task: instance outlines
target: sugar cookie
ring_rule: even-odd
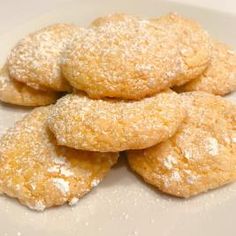
[[[35,109],[22,120],[16,123],[15,127],[9,130],[0,140],[0,191],[14,198],[18,198],[20,202],[35,210],[41,211],[46,208],[63,204],[67,202],[74,204],[80,198],[98,184],[103,178],[109,170],[116,162],[118,157],[118,153],[101,153],[81,151],[58,146],[56,144],[55,138],[47,127],[46,122],[51,106]]]
[[[55,24],[44,28],[34,33],[30,34],[19,42],[12,50],[10,54],[8,59],[9,71],[11,77],[17,80],[26,84],[31,87],[37,89],[46,90],[67,91],[71,89],[68,83],[63,77],[61,73],[60,66],[63,52],[73,39],[79,32],[79,28],[73,25],[67,24]]]
[[[129,151],[128,156],[129,163],[132,169],[143,177],[146,182],[155,186],[163,192],[180,197],[188,197],[216,188],[233,181],[236,179],[236,106],[220,97],[202,92],[195,92],[191,93],[181,94],[182,101],[188,113],[184,123],[174,136],[166,141],[145,150]]]
[[[179,56],[182,60],[181,63],[183,63],[185,68],[175,81],[173,85],[181,85],[195,78],[201,74],[206,69],[210,62],[211,51],[211,47],[210,40],[208,34],[197,22],[179,15],[180,14],[174,13],[170,13],[159,18],[150,20],[159,28],[163,28],[167,31],[171,32],[175,36],[171,38],[176,40],[173,41],[179,49]]]
[[[187,83],[180,87],[177,87],[176,90],[180,92],[189,91],[203,91],[217,95],[225,95],[231,92],[236,91],[236,53],[229,47],[223,43],[213,40],[212,41],[212,48],[213,46],[212,54],[211,63],[205,72],[199,77]]]
[[[138,101],[126,101],[110,99],[102,100],[94,100],[81,94],[68,95],[59,100],[53,108],[48,120],[49,126],[55,135],[59,144],[83,150],[106,152],[112,152],[130,149],[139,149],[151,146],[168,138],[173,135],[185,117],[185,111],[179,103],[179,99],[178,95],[172,92],[164,92],[155,96]]]
[[[36,90],[24,84],[17,81],[12,80],[9,76],[7,65],[5,65],[0,71],[0,101],[1,101],[12,104],[26,106],[39,106],[51,104],[55,102],[59,97],[59,93],[51,91],[42,91]]]
[[[194,38],[192,46],[185,47],[184,43],[179,43],[181,32],[172,31],[175,25],[168,27],[169,22],[159,20],[161,23],[154,23],[148,20],[142,20],[133,16],[114,14],[97,20],[93,25],[99,25],[99,27],[92,27],[80,34],[78,38],[71,45],[66,54],[62,69],[64,75],[73,87],[87,92],[91,98],[112,97],[116,97],[126,99],[132,99],[136,100],[156,93],[173,85],[180,84],[188,81],[203,71],[206,67],[209,61],[208,36],[199,26],[194,32]],[[184,35],[185,41],[190,40],[190,34]],[[177,29],[182,30],[182,23]],[[199,49],[196,52],[195,48]]]

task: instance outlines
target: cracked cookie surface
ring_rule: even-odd
[[[61,205],[67,202],[70,204],[75,204],[75,202],[99,183],[104,177],[110,169],[116,162],[118,157],[118,153],[101,153],[81,151],[59,146],[57,146],[55,138],[48,128],[46,122],[49,112],[52,107],[48,106],[35,109],[21,120],[16,123],[14,127],[8,130],[0,139],[0,192],[4,193],[19,200],[22,204],[26,205],[30,208],[36,210],[41,211],[49,207]]]
[[[30,34],[18,42],[16,46],[12,49],[8,58],[8,64],[10,76],[14,79],[24,83],[33,88],[41,90],[69,91],[71,88],[68,82],[63,78],[60,67],[64,52],[75,36],[80,33],[80,28],[74,25],[66,24],[56,24],[45,27],[36,32]]]
[[[137,100],[154,94],[169,87],[186,82],[200,74],[208,66],[210,48],[208,42],[208,36],[204,30],[197,24],[190,24],[185,27],[187,23],[180,17],[174,14],[166,16],[155,21],[141,19],[133,16],[118,14],[101,18],[94,22],[93,26],[81,33],[68,49],[65,55],[65,61],[62,66],[62,70],[64,75],[73,87],[86,92],[91,98],[113,97]]]
[[[183,104],[187,110],[187,117],[175,135],[166,141],[147,149],[127,152],[130,166],[133,170],[143,177],[146,182],[153,185],[163,192],[180,197],[189,197],[216,188],[236,180],[236,106],[220,97],[202,92],[195,92],[191,93],[185,93],[181,94]]]
[[[185,117],[185,111],[180,103],[179,95],[171,91],[160,93],[154,96],[139,101],[123,100],[116,100],[112,99],[100,100],[92,99],[82,94],[74,94],[68,95],[59,100],[53,108],[48,120],[49,127],[55,135],[59,144],[79,149],[93,151],[108,152],[121,151],[129,149],[139,149],[151,146],[157,143],[165,140],[169,137],[173,135]]]
[[[59,97],[59,93],[52,91],[42,91],[34,89],[20,82],[14,80],[10,78],[8,71],[7,65],[5,65],[0,71],[0,101],[7,103],[24,106],[39,106],[48,105],[54,103]]]
[[[230,47],[223,43],[213,40],[212,41],[212,51],[211,62],[207,69],[201,76],[187,83],[180,87],[177,87],[176,90],[180,92],[193,91],[203,91],[217,95],[221,95],[222,96],[234,91],[236,91],[236,53]]]

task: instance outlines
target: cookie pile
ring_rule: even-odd
[[[34,109],[0,138],[0,192],[18,199],[23,204],[32,209],[40,211],[53,206],[61,205],[67,202],[72,205],[99,183],[118,160],[119,152],[125,151],[131,169],[143,177],[146,182],[155,186],[163,192],[180,197],[190,197],[236,180],[236,106],[223,98],[215,95],[224,95],[236,90],[236,54],[228,46],[211,38],[208,34],[198,23],[174,13],[148,20],[124,14],[114,14],[99,18],[92,22],[87,29],[68,24],[58,24],[49,26],[29,35],[18,43],[11,51],[7,60],[0,73],[0,100],[7,103],[25,106],[43,106]]]

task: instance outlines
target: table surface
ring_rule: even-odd
[[[25,23],[36,17],[61,5],[67,2],[69,2],[72,0],[42,0],[38,1],[34,0],[22,0],[18,1],[14,0],[10,0],[6,1],[2,0],[0,2],[0,34],[7,33],[11,28]],[[219,0],[162,0],[164,1],[177,2],[186,3],[190,5],[200,6],[208,8],[216,9],[236,14],[236,0],[223,0],[225,1]]]

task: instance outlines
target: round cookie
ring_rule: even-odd
[[[9,76],[7,66],[6,64],[0,71],[0,101],[12,104],[24,106],[41,106],[51,104],[55,102],[59,97],[59,93],[51,91],[42,91],[36,90],[22,83],[12,80]]]
[[[174,136],[166,141],[147,149],[127,152],[130,166],[133,170],[143,177],[146,182],[155,186],[163,192],[180,197],[188,197],[216,188],[233,181],[236,179],[236,106],[220,97],[202,92],[193,92],[180,95],[188,113],[187,117],[181,127]]]
[[[67,146],[83,150],[105,152],[112,152],[121,151],[129,149],[140,149],[148,147],[167,139],[173,135],[185,117],[185,111],[180,104],[178,95],[172,92],[164,92],[155,96],[138,101],[126,101],[110,99],[102,100],[94,100],[86,96],[79,94],[70,94],[60,99],[53,108],[48,120],[49,127],[56,137],[58,144]]]
[[[114,97],[137,100],[154,94],[173,85],[188,81],[200,73],[206,68],[208,61],[208,35],[199,27],[196,31],[196,35],[194,47],[197,45],[199,53],[194,51],[190,46],[186,47],[182,44],[178,43],[180,33],[171,30],[176,26],[169,27],[165,21],[158,23],[153,22],[126,15],[114,14],[96,21],[92,24],[100,27],[92,27],[81,34],[69,47],[65,56],[65,62],[62,66],[63,73],[72,86],[78,89],[87,92],[91,98]],[[188,40],[188,33],[186,36]],[[192,49],[191,53],[188,52]]]
[[[68,83],[63,77],[60,68],[61,61],[62,59],[62,55],[67,47],[80,30],[77,26],[68,24],[55,24],[51,25],[29,35],[20,41],[18,43],[12,50],[9,56],[8,60],[9,72],[11,77],[19,81],[24,83],[33,88],[43,90],[67,91],[71,89]]]
[[[41,211],[49,207],[61,205],[67,202],[71,205],[76,203],[80,198],[98,184],[102,180],[109,170],[116,162],[118,157],[118,153],[103,153],[89,152],[71,149],[64,147],[57,146],[56,141],[53,135],[47,127],[46,122],[49,113],[52,107],[48,106],[35,109],[22,120],[16,123],[15,127],[10,129],[0,140],[0,192],[7,194],[11,197],[18,198],[20,202],[35,210]]]
[[[175,13],[171,13],[155,19],[149,19],[156,25],[158,29],[162,28],[174,35],[174,42],[179,49],[179,56],[181,59],[181,63],[183,63],[185,68],[172,85],[176,85],[180,86],[202,74],[209,64],[210,62],[211,51],[211,47],[210,40],[208,34],[197,22],[179,15],[180,14]]]
[[[217,95],[225,95],[231,92],[236,91],[236,53],[229,47],[223,43],[213,40],[212,41],[212,54],[211,63],[205,72],[199,77],[187,83],[180,87],[177,87],[176,90],[180,92],[189,91],[203,91]]]

